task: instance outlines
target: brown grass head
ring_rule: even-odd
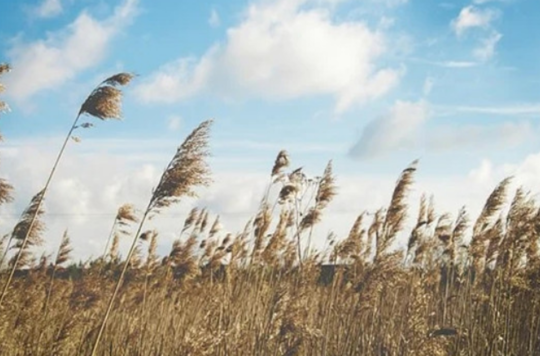
[[[393,242],[398,232],[402,230],[407,214],[407,200],[408,194],[413,183],[414,175],[417,169],[418,160],[415,160],[404,170],[396,184],[388,210],[386,214],[383,230],[384,231],[380,247],[381,247],[381,251],[377,251],[378,254],[386,251]]]
[[[116,220],[119,225],[124,226],[131,222],[136,224],[139,220],[139,219],[136,214],[136,210],[133,204],[124,204],[117,210]]]
[[[221,231],[222,227],[221,223],[220,222],[220,217],[218,214],[215,219],[210,229],[209,234],[209,238],[211,238]]]
[[[130,82],[134,75],[127,73],[120,73],[110,77],[102,82],[87,98],[81,107],[79,115],[86,114],[103,120],[112,119],[121,119],[122,115],[121,107],[122,91],[116,87],[126,85]]]
[[[210,155],[208,149],[208,143],[210,130],[213,120],[207,120],[200,124],[185,140],[179,148],[163,174],[154,192],[149,206],[149,210],[159,209],[167,207],[174,203],[180,201],[182,197],[196,197],[197,195],[193,189],[198,186],[207,186],[211,183],[210,174],[210,170],[206,158]]]
[[[42,244],[43,241],[41,236],[45,229],[45,224],[41,219],[44,213],[43,207],[39,205],[43,195],[43,191],[39,191],[31,200],[29,205],[22,214],[20,219],[13,229],[13,239],[16,240],[15,248],[27,250],[28,248]],[[34,215],[36,216],[32,229],[29,234],[28,231]],[[24,242],[27,232],[28,236],[26,243]]]
[[[316,196],[316,205],[322,209],[326,207],[337,194],[335,180],[333,173],[332,166],[332,161],[329,161],[324,171],[323,175],[319,184]]]
[[[1,178],[0,179],[0,205],[12,202],[13,200],[12,191],[13,193],[13,186],[6,181],[5,179]]]
[[[67,230],[65,230],[65,231],[62,238],[55,263],[55,265],[60,265],[66,262],[70,259],[70,255],[72,251],[71,242]]]
[[[318,184],[315,200],[315,206],[311,207],[302,219],[300,223],[300,230],[302,231],[312,227],[316,224],[321,221],[322,212],[331,201],[336,194],[335,178],[332,169],[332,161],[329,161],[321,178]]]
[[[489,230],[490,225],[497,216],[506,201],[508,187],[511,181],[511,177],[508,177],[499,183],[499,184],[489,196],[485,204],[481,213],[475,223],[473,229],[473,234],[470,246],[470,253],[473,260],[473,264],[477,270],[481,270],[483,267],[485,262],[487,245],[488,241],[488,236],[485,232]]]
[[[200,232],[204,232],[209,223],[209,212],[206,210],[204,215],[201,221],[200,228]]]
[[[280,174],[283,169],[289,166],[290,162],[290,159],[288,154],[286,150],[281,150],[278,154],[275,160],[274,166],[273,166],[271,175],[273,177]]]
[[[507,197],[507,193],[508,187],[513,177],[509,177],[501,181],[498,185],[493,191],[488,198],[486,202],[480,215],[476,221],[473,230],[473,235],[478,235],[482,230],[486,228],[493,219],[500,211],[506,201]]]
[[[293,196],[298,192],[298,188],[297,185],[293,184],[285,184],[280,191],[278,199],[279,204],[284,204],[288,202],[292,201]]]
[[[198,220],[199,214],[199,209],[196,207],[195,207],[191,209],[190,212],[184,222],[184,224],[181,232],[183,233],[184,232],[193,226],[194,223]]]

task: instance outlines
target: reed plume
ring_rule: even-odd
[[[127,234],[127,231],[123,230],[117,230],[118,227],[123,228],[127,226],[131,223],[137,223],[139,220],[137,216],[135,207],[131,204],[126,203],[119,207],[112,226],[103,252],[102,259],[104,261],[108,251],[111,240],[115,236],[118,234],[116,233]]]
[[[413,183],[414,175],[417,169],[418,160],[415,160],[403,171],[396,184],[382,227],[382,232],[377,243],[376,259],[382,255],[388,252],[388,248],[392,245],[398,232],[402,230],[407,214],[407,199],[409,191]]]
[[[133,253],[136,247],[137,239],[141,232],[146,219],[151,214],[159,213],[162,209],[180,201],[183,197],[195,197],[197,195],[194,189],[199,186],[206,186],[210,184],[210,170],[206,159],[210,154],[208,148],[209,133],[211,125],[214,121],[208,120],[200,124],[196,129],[192,131],[178,149],[162,175],[159,182],[154,190],[135,234],[123,268],[116,284],[115,290],[110,298],[109,302],[92,349],[92,356],[96,355],[97,349],[118,292],[122,284]]]
[[[181,234],[185,232],[187,230],[192,227],[195,222],[198,221],[199,215],[199,210],[196,206],[190,210],[190,212],[184,222],[183,229],[182,227]]]
[[[498,214],[506,201],[508,187],[511,181],[511,176],[501,181],[488,198],[482,210],[473,227],[473,234],[470,246],[470,252],[473,265],[477,271],[483,268],[483,263],[485,262],[487,243],[485,232]]]

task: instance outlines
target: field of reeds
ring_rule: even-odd
[[[45,227],[43,203],[57,167],[76,130],[89,129],[95,123],[121,117],[122,88],[132,80],[132,74],[120,73],[101,82],[82,104],[43,189],[36,193],[16,225],[10,228],[0,244],[0,355],[306,355],[436,356],[441,355],[540,355],[540,205],[524,190],[511,191],[508,178],[493,189],[478,217],[471,217],[463,207],[454,217],[436,212],[431,200],[422,197],[413,231],[404,231],[410,205],[409,196],[418,163],[413,161],[398,177],[390,202],[375,213],[360,213],[347,236],[328,235],[325,251],[310,249],[318,224],[337,191],[331,161],[319,178],[308,179],[300,169],[292,170],[287,152],[279,152],[273,165],[269,161],[269,186],[252,218],[238,234],[223,234],[219,216],[212,216],[204,209],[193,209],[178,228],[179,236],[166,256],[156,255],[160,231],[144,229],[147,220],[211,183],[211,172],[207,162],[212,121],[202,122],[180,145],[157,183],[146,208],[126,204],[119,207],[109,235],[103,237],[103,255],[91,261],[77,263],[71,259],[71,241],[78,238],[65,233],[54,257],[38,257]],[[14,183],[0,178],[0,204],[10,203]],[[119,238],[131,238],[130,250],[119,252]],[[405,249],[396,248],[397,239],[408,239]],[[128,237],[127,226],[133,226],[137,232]],[[7,65],[0,65],[0,74],[10,69]]]

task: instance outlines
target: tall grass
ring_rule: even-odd
[[[195,193],[194,187],[209,185],[208,146],[210,120],[196,128],[179,147],[153,191],[147,207],[138,214],[134,206],[124,205],[119,209],[109,236],[103,236],[104,255],[83,264],[70,263],[70,240],[66,232],[53,262],[37,259],[25,244],[37,244],[45,227],[41,224],[43,191],[36,195],[2,248],[8,249],[10,236],[16,250],[10,268],[0,271],[0,278],[11,287],[0,308],[0,355],[322,355],[326,356],[361,355],[387,356],[426,355],[540,355],[540,205],[520,188],[511,198],[508,178],[500,183],[489,197],[479,217],[472,220],[464,207],[454,216],[435,212],[433,200],[422,197],[416,223],[410,231],[404,231],[417,162],[406,167],[398,178],[389,205],[372,214],[360,211],[347,236],[329,235],[327,251],[316,251],[309,246],[318,224],[339,188],[330,161],[320,179],[308,179],[299,168],[288,171],[291,159],[286,151],[280,151],[273,165],[269,185],[253,218],[236,234],[224,233],[218,216],[211,216],[208,210],[193,208],[179,228],[180,235],[166,256],[157,256],[158,231],[144,231],[144,223],[149,217]],[[128,223],[139,224],[125,259],[120,258],[117,241]],[[396,239],[409,236],[405,249],[396,249]],[[99,118],[107,117],[85,107],[86,112]]]

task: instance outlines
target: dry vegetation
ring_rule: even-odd
[[[414,162],[400,175],[388,206],[372,214],[364,212],[355,221],[347,237],[329,235],[325,252],[309,248],[316,226],[337,191],[331,161],[320,178],[306,178],[301,169],[289,170],[290,160],[286,150],[279,153],[271,170],[269,187],[244,230],[236,234],[224,234],[218,216],[212,217],[208,211],[194,208],[178,228],[180,234],[166,257],[156,255],[159,232],[144,229],[145,221],[185,197],[195,196],[195,188],[210,184],[210,172],[206,162],[211,121],[202,122],[180,145],[158,183],[145,210],[138,211],[129,203],[119,208],[109,236],[103,236],[104,255],[86,263],[70,263],[70,238],[67,230],[54,257],[35,258],[44,230],[42,202],[66,145],[76,128],[90,128],[90,123],[78,124],[80,117],[91,116],[102,120],[120,117],[120,85],[128,84],[132,75],[119,73],[100,84],[83,104],[43,190],[36,194],[12,231],[3,238],[0,248],[2,255],[0,314],[0,355],[357,355],[475,355],[540,355],[540,207],[526,191],[509,192],[509,179],[502,181],[489,197],[479,217],[472,221],[464,208],[453,216],[435,212],[433,202],[423,197],[413,231],[404,231],[409,201],[408,196],[418,164]],[[117,244],[129,224],[138,228],[123,259]],[[6,180],[0,180],[0,204],[11,202],[12,187]],[[409,238],[405,250],[395,249],[397,239]],[[9,67],[0,65],[1,73]]]

